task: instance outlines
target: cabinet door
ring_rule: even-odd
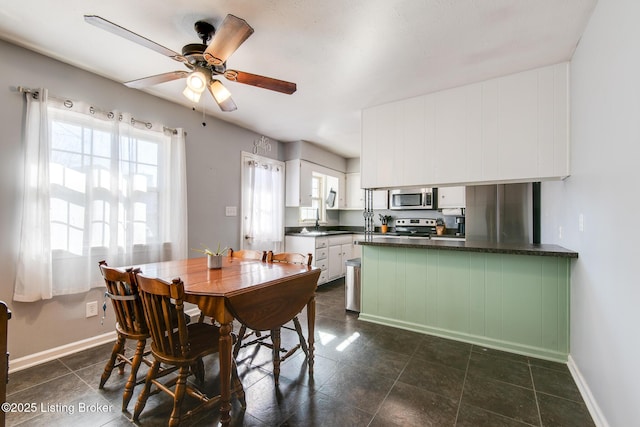
[[[346,175],[347,201],[347,209],[364,209],[364,191],[361,187],[361,181],[359,173],[350,173]]]
[[[285,251],[290,252],[303,253],[303,254],[316,252],[316,239],[312,237],[300,236],[285,236]]]
[[[388,209],[388,191],[386,190],[377,190],[373,191],[373,209]]]
[[[345,174],[340,174],[338,177],[338,201],[337,203],[338,209],[347,209],[347,195],[346,182],[346,178]]]
[[[361,186],[361,177],[360,173],[350,173],[346,175],[347,191],[347,202],[346,209],[365,209],[365,191]],[[375,190],[373,193],[373,209],[388,209],[388,192],[385,190]]]
[[[311,206],[312,202],[312,164],[301,160],[291,160],[286,162],[285,185],[286,192],[285,197],[285,203],[286,207],[290,207]]]
[[[312,206],[312,180],[313,166],[310,162],[301,161],[300,174],[300,189],[299,206]]]
[[[342,245],[329,246],[328,269],[328,280],[334,280],[342,275]]]
[[[455,187],[440,187],[437,189],[438,199],[437,209],[448,208],[463,208],[466,206],[465,199],[466,192],[464,186],[457,186]]]

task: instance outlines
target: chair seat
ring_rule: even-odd
[[[189,337],[189,351],[184,355],[179,358],[171,358],[161,353],[155,348],[155,344],[152,340],[151,348],[154,356],[164,363],[175,363],[179,362],[185,364],[190,364],[198,359],[210,354],[218,352],[219,335],[219,328],[215,325],[203,323],[197,323],[188,325],[187,326]],[[179,342],[174,346],[175,354],[180,354]]]

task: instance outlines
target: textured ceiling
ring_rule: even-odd
[[[290,96],[222,79],[239,108],[234,112],[222,113],[206,93],[200,102],[211,115],[281,141],[309,141],[346,157],[358,157],[360,152],[360,111],[364,108],[571,59],[597,0],[323,0],[193,0],[188,2],[177,0],[94,1],[80,0],[24,0],[3,2],[0,8],[0,37],[9,41],[119,82],[123,82],[175,70],[186,70],[183,65],[144,47],[88,24],[83,19],[84,14],[98,15],[180,53],[182,45],[199,42],[192,25],[198,20],[206,20],[217,26],[228,13],[241,17],[256,31],[228,60],[228,67],[297,83],[298,91]],[[192,108],[192,104],[182,95],[184,79],[155,86],[144,91]]]

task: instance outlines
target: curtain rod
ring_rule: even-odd
[[[39,90],[36,90],[22,86],[17,86],[17,92],[29,94],[33,93],[37,94]],[[134,118],[131,119],[136,123],[144,124],[148,128],[150,129],[152,125],[150,122],[138,120]],[[63,103],[72,102],[71,100],[66,99],[53,95],[49,95],[53,98],[63,102]],[[177,134],[177,129],[169,127],[163,125],[163,130],[172,132],[173,134]],[[103,113],[108,113],[108,111],[101,110],[99,109],[95,109]]]

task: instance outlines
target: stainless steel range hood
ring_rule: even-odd
[[[514,184],[466,186],[466,240],[484,241],[504,243],[533,243],[533,225],[535,220],[534,216],[533,185],[529,183],[518,183]]]

